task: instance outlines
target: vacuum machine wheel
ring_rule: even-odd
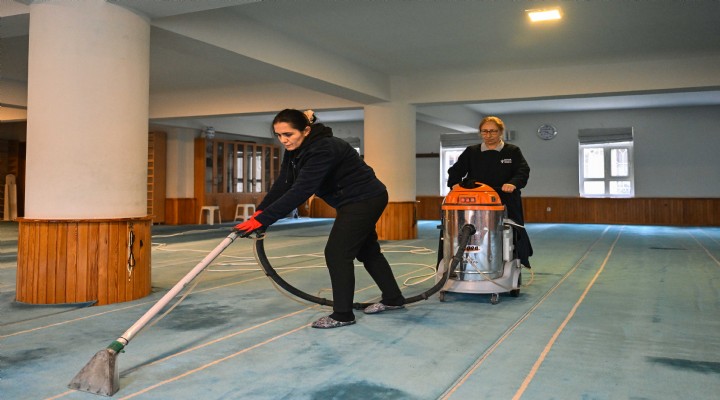
[[[509,292],[512,297],[518,297],[520,293],[520,289],[522,280],[522,276],[521,272],[518,276],[518,285],[517,283],[518,288],[516,289],[514,289]]]
[[[500,299],[500,295],[497,293],[493,293],[491,294],[490,303],[494,305],[499,303]]]

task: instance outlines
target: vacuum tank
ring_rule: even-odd
[[[462,261],[457,266],[440,292],[440,298],[443,302],[445,292],[480,293],[492,293],[491,302],[495,305],[499,300],[499,293],[508,292],[515,297],[519,294],[520,272],[521,264],[514,256],[512,224],[507,223],[505,208],[495,190],[483,183],[471,188],[456,186],[445,198],[442,206],[443,250],[444,257],[436,277],[436,283],[440,280],[443,274],[450,266],[452,255],[457,252],[460,231],[465,224],[472,224],[477,230],[465,247]]]

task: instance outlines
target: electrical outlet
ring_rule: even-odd
[[[551,207],[547,207],[546,210],[547,212],[551,212]]]

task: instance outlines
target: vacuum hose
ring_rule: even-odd
[[[281,287],[290,293],[300,298],[317,304],[331,306],[333,305],[333,301],[328,299],[318,297],[302,291],[293,286],[283,279],[274,269],[270,263],[265,253],[263,239],[259,238],[255,243],[255,251],[259,261],[266,275]],[[409,304],[422,300],[426,300],[441,289],[445,284],[447,280],[462,259],[466,247],[471,237],[476,232],[476,228],[470,224],[465,224],[461,230],[457,250],[452,260],[451,266],[445,272],[441,280],[428,290],[418,295],[412,297],[406,298],[405,304]],[[374,303],[354,303],[352,308],[360,310]],[[437,263],[441,262],[440,256]],[[441,232],[441,241],[442,239],[442,230]]]

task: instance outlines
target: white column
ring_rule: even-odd
[[[150,25],[146,18],[104,0],[51,0],[30,4],[27,144],[25,217],[39,219],[87,219],[141,217],[147,216],[147,163]]]
[[[404,103],[383,103],[364,107],[364,153],[365,161],[373,168],[380,179],[388,188],[390,202],[416,201],[416,112],[414,106]]]

